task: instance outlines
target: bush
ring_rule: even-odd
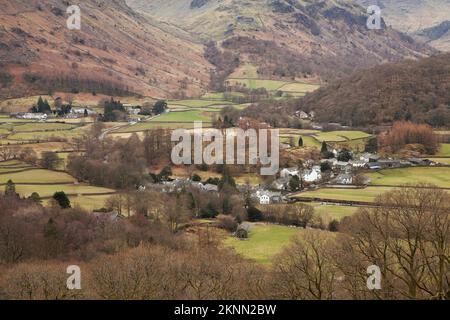
[[[224,229],[230,232],[234,232],[237,230],[238,226],[238,224],[235,219],[232,216],[222,215],[217,216],[218,224],[217,226],[222,229]]]
[[[339,221],[338,221],[334,219],[335,220],[332,220],[329,224],[328,230],[331,232],[338,232],[339,230],[339,223],[340,225]]]
[[[197,182],[201,182],[202,180],[202,178],[197,174],[193,174],[192,179],[192,181]]]
[[[264,220],[263,219],[263,215],[261,211],[255,207],[249,207],[247,211],[248,216],[248,220],[252,222],[256,222]]]

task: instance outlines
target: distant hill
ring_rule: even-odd
[[[435,126],[448,126],[450,122],[450,54],[444,54],[417,61],[407,61],[382,65],[366,70],[356,72],[350,76],[334,82],[306,96],[300,100],[296,108],[308,111],[315,110],[319,121],[326,122],[340,122],[345,125],[358,126],[389,124],[397,120],[409,120],[417,122],[425,122]]]
[[[382,10],[382,14],[387,24],[414,37],[419,40],[423,41],[441,51],[450,51],[450,34],[447,26],[450,19],[450,0],[356,0],[363,6],[367,6],[375,4],[379,5]]]
[[[351,1],[340,1],[334,0],[318,1],[268,0],[127,0],[128,4],[135,10],[160,22],[165,30],[184,32],[190,36],[193,41],[217,41],[219,51],[230,51],[230,58],[227,64],[234,63],[238,58],[240,63],[251,63],[257,66],[259,76],[265,78],[285,78],[306,77],[317,75],[326,80],[344,76],[359,68],[365,68],[389,61],[396,61],[406,58],[415,59],[427,56],[434,52],[430,47],[419,45],[406,35],[384,25],[383,30],[368,30],[366,24],[368,15],[366,9]]]
[[[6,98],[31,94],[45,94],[50,90],[69,91],[94,91],[112,95],[134,93],[156,97],[170,97],[178,94],[199,95],[209,84],[209,71],[211,66],[203,56],[203,45],[187,40],[180,36],[162,30],[154,21],[137,13],[127,6],[124,0],[86,0],[80,2],[82,23],[80,31],[71,31],[66,27],[67,9],[69,2],[56,0],[36,1],[9,0],[0,2],[0,97]]]

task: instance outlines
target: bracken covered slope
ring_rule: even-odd
[[[54,90],[69,91],[94,91],[109,94],[123,94],[134,93],[156,97],[167,97],[176,94],[198,95],[208,85],[210,65],[203,56],[203,46],[162,30],[154,21],[137,13],[127,6],[124,0],[86,0],[81,2],[81,30],[69,30],[66,26],[68,1],[58,0],[37,1],[7,0],[0,0],[0,96],[4,98],[40,93]]]
[[[191,35],[193,39],[205,41],[212,40],[219,42],[222,50],[227,50],[239,55],[240,62],[250,62],[259,66],[259,74],[267,78],[292,77],[314,74],[319,75],[325,80],[347,75],[358,68],[374,66],[380,63],[408,58],[416,59],[434,53],[431,48],[419,45],[411,38],[391,28],[384,26],[383,30],[369,30],[366,25],[368,15],[365,8],[352,1],[328,0],[324,1],[275,0],[128,0],[128,4],[137,11],[164,22],[166,26],[182,30]]]

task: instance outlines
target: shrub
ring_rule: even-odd
[[[256,222],[264,220],[263,219],[263,215],[261,211],[255,207],[249,207],[247,211],[248,216],[248,220],[252,222]]]
[[[238,224],[235,219],[231,216],[224,215],[220,215],[217,217],[218,223],[218,227],[226,230],[230,232],[234,232],[237,230],[238,226]]]

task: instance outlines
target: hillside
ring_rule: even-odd
[[[199,95],[208,84],[210,64],[203,58],[203,46],[162,30],[159,26],[149,19],[138,14],[126,5],[125,0],[86,0],[81,3],[81,31],[69,30],[66,26],[68,2],[59,0],[37,1],[1,0],[0,5],[0,97],[4,98],[48,93],[50,91],[94,91],[109,94],[124,94],[133,93],[156,97],[169,97],[178,94]]]
[[[357,0],[361,4],[365,6],[375,4],[379,5],[382,10],[382,14],[385,19],[387,24],[412,36],[418,40],[423,41],[441,51],[450,51],[450,34],[448,25],[450,18],[450,0]]]
[[[409,120],[417,122],[426,122],[434,126],[448,126],[450,122],[450,54],[444,54],[417,61],[407,61],[382,65],[369,70],[359,71],[350,76],[334,82],[308,95],[301,99],[297,109],[316,110],[318,120],[325,122],[340,122],[347,125],[359,126],[389,124],[396,120]]]
[[[366,26],[367,16],[366,9],[352,2],[346,1],[335,1],[238,0],[127,0],[128,4],[137,11],[160,21],[168,28],[182,30],[191,35],[194,41],[216,41],[220,50],[229,53],[229,62],[233,63],[237,60],[242,64],[250,62],[258,67],[258,75],[263,78],[282,78],[309,77],[313,75],[319,75],[326,80],[349,74],[357,68],[368,67],[389,61],[396,61],[406,58],[416,59],[434,53],[431,48],[419,45],[406,35],[385,26],[383,30],[369,30]]]

